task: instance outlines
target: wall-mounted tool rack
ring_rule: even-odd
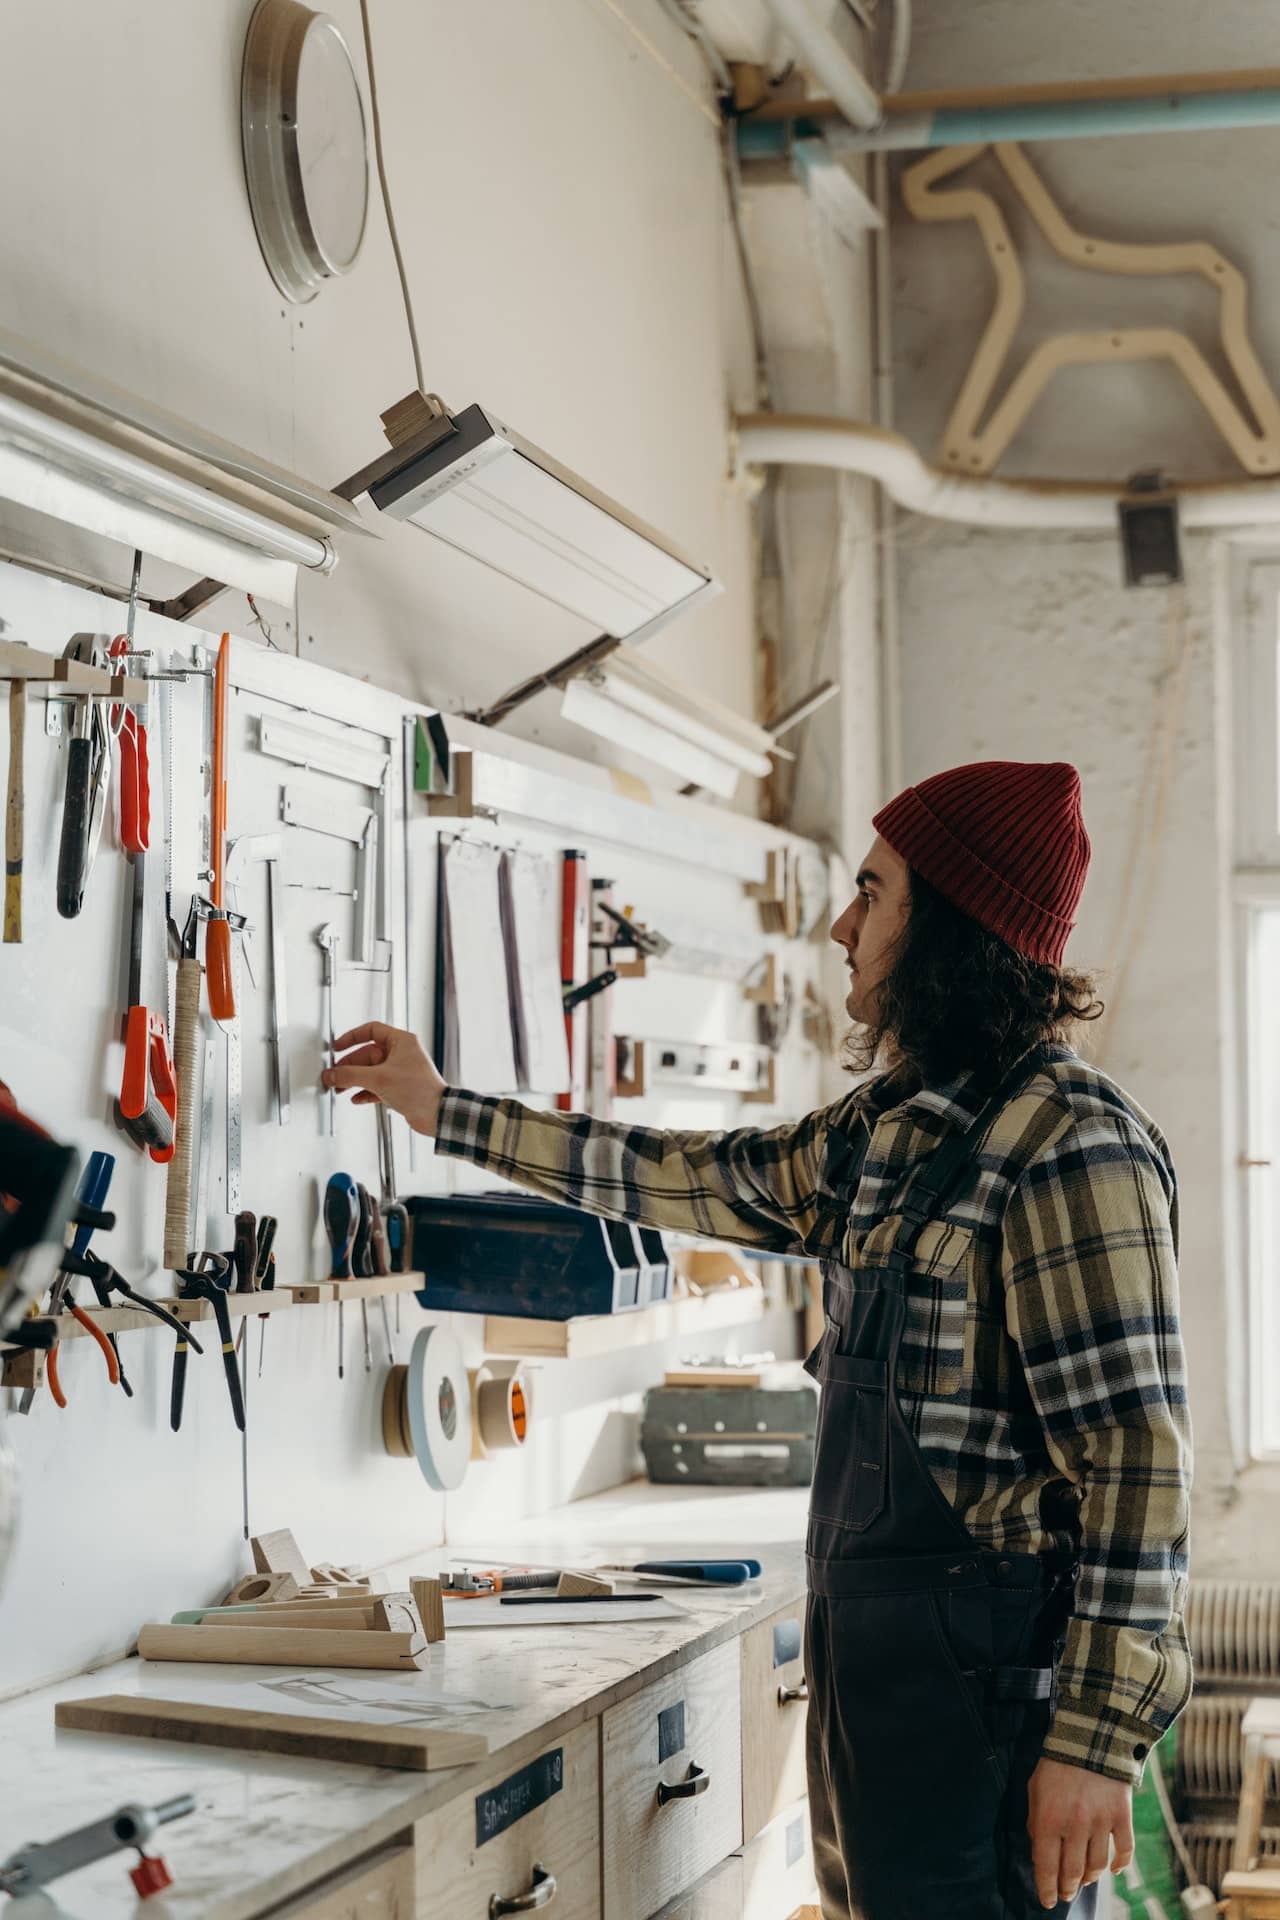
[[[135,706],[146,704],[150,694],[150,682],[144,678],[118,674],[77,661],[46,653],[13,641],[0,641],[0,681],[22,680],[38,684],[47,684],[57,689],[56,697],[94,695]]]
[[[423,1273],[408,1272],[339,1283],[279,1283],[274,1289],[240,1293],[228,1292],[224,1298],[231,1320],[296,1309],[303,1306],[415,1292],[427,1284]],[[23,1388],[42,1384],[47,1350],[21,1347],[11,1342],[0,1344],[4,1359],[0,1387]],[[114,1307],[83,1307],[84,1316],[102,1333],[112,1335],[169,1329],[142,1308]],[[159,1296],[157,1302],[186,1325],[212,1320],[213,1309],[210,1301]],[[67,1312],[56,1317],[40,1316],[29,1323],[34,1328],[56,1324],[58,1343],[89,1337],[88,1328]]]

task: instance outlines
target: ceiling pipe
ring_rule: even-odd
[[[735,463],[740,466],[805,465],[852,472],[879,482],[900,507],[919,514],[979,528],[1115,532],[1117,502],[1125,493],[1124,485],[1046,481],[977,480],[953,476],[929,465],[902,435],[861,423],[821,416],[739,416],[734,429]],[[1247,481],[1234,483],[1175,486],[1181,524],[1185,530],[1221,530],[1280,525],[1280,481]]]
[[[846,151],[916,150],[972,144],[1250,128],[1280,124],[1280,68],[1233,73],[945,92],[885,95],[878,123],[842,124],[850,119],[840,98],[767,103],[738,122],[739,152],[744,161],[785,157],[797,130],[823,131],[834,146]]]
[[[879,127],[883,117],[880,100],[829,27],[814,16],[811,0],[765,0],[766,7],[797,49],[806,68],[829,93],[833,110],[844,117],[852,129],[867,131]]]

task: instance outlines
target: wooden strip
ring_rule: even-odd
[[[312,1304],[335,1301],[340,1295],[344,1300],[369,1299],[419,1291],[426,1285],[426,1275],[415,1272],[338,1281],[281,1283],[299,1304]]]
[[[445,1617],[442,1586],[439,1578],[412,1578],[410,1585],[413,1599],[416,1605],[428,1643],[433,1644],[443,1641],[446,1636]]]
[[[483,1735],[448,1728],[367,1726],[354,1722],[209,1706],[193,1702],[167,1701],[135,1696],[107,1695],[57,1703],[54,1725],[67,1729],[169,1740],[198,1745],[269,1752],[289,1756],[426,1771],[459,1766],[488,1756],[489,1743]]]
[[[195,1624],[223,1629],[230,1627],[256,1627],[266,1622],[283,1625],[289,1630],[338,1630],[354,1632],[373,1630],[375,1623],[373,1606],[330,1606],[323,1602],[301,1603],[281,1622],[280,1615],[291,1604],[286,1602],[248,1609],[236,1606],[205,1611],[197,1622],[183,1622],[170,1624]]]
[[[294,1626],[233,1626],[214,1633],[205,1626],[144,1625],[138,1636],[138,1650],[143,1659],[285,1666],[336,1667],[416,1668],[427,1646],[424,1635],[356,1630],[300,1631]]]

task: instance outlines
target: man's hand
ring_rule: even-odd
[[[1096,1882],[1106,1870],[1120,1871],[1132,1861],[1134,1846],[1131,1810],[1132,1791],[1129,1785],[1086,1769],[1043,1757],[1035,1768],[1028,1786],[1029,1809],[1027,1825],[1033,1848],[1033,1864],[1038,1897],[1046,1910],[1074,1898],[1080,1886]]]
[[[378,1022],[370,1022],[346,1033],[335,1040],[335,1053],[354,1048],[345,1058],[321,1074],[322,1086],[338,1090],[354,1089],[355,1104],[383,1103],[403,1115],[415,1131],[432,1137],[436,1134],[441,1101],[446,1084],[415,1035]]]

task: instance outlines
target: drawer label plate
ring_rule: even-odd
[[[802,1633],[799,1618],[790,1618],[779,1622],[773,1627],[773,1662],[775,1669],[800,1657],[802,1646]]]
[[[544,1754],[500,1784],[476,1797],[476,1847],[482,1846],[504,1832],[525,1816],[548,1801],[564,1787],[563,1748],[557,1748]]]
[[[682,1699],[658,1714],[658,1758],[660,1764],[683,1750],[686,1744],[685,1721],[685,1703]]]

